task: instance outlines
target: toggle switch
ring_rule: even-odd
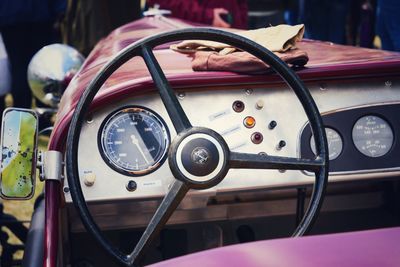
[[[279,142],[276,148],[277,150],[281,150],[282,148],[286,146],[286,142],[283,140],[279,141]]]

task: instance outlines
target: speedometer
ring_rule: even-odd
[[[353,128],[352,133],[353,141],[357,149],[363,154],[369,157],[379,157],[384,155],[388,153],[391,148],[393,144],[393,132],[388,122],[381,118],[376,116],[371,115],[369,116],[365,116],[359,119],[355,124]]]
[[[103,159],[115,170],[124,174],[133,176],[144,175],[153,171],[159,167],[165,159],[170,140],[168,131],[162,119],[152,111],[141,107],[126,107],[114,113],[106,119],[101,128],[99,140],[99,146]]]

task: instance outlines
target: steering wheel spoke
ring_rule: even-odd
[[[178,134],[183,131],[191,128],[192,126],[183,109],[180,104],[171,87],[166,77],[153,53],[151,48],[147,46],[142,46],[142,56],[147,66],[155,84],[159,91],[160,96],[165,107],[173,124],[175,129]]]
[[[138,261],[143,255],[146,252],[148,247],[164,226],[172,214],[186,194],[189,189],[184,183],[178,180],[175,180],[171,187],[169,191],[165,196],[160,205],[151,219],[148,225],[137,244],[132,252],[128,257],[129,265],[133,265],[136,266]]]
[[[325,165],[324,161],[319,158],[313,159],[295,158],[264,155],[244,153],[230,152],[229,166],[230,168],[243,169],[270,169],[301,170],[310,171],[315,173],[319,171]]]

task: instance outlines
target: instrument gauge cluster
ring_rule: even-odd
[[[392,146],[394,138],[393,133],[391,127],[387,121],[377,116],[364,116],[357,120],[354,126],[352,131],[352,135],[353,141],[357,149],[363,154],[369,157],[380,157],[388,153]]]
[[[341,110],[326,114],[322,116],[325,125],[328,144],[331,174],[374,170],[379,171],[391,169],[400,169],[400,144],[396,140],[400,133],[400,104],[389,104],[387,105],[382,105],[363,107]],[[314,140],[308,123],[301,132],[300,141],[300,156],[307,158],[315,158],[315,147]]]
[[[170,142],[170,136],[167,128],[161,117],[151,110],[136,106],[125,107],[116,111],[107,117],[103,123],[99,132],[98,142],[101,155],[107,164],[115,170],[123,174],[131,176],[138,176],[145,175],[155,170],[162,164],[166,157],[167,150]]]
[[[400,132],[400,119],[395,115],[400,113],[400,104],[389,104],[391,105],[372,106],[341,110],[322,115],[327,136],[331,174],[359,171],[382,170],[387,169],[400,168],[400,145],[396,141],[396,137]],[[138,106],[127,106],[114,111],[106,117],[100,127],[98,138],[98,147],[103,160],[114,170],[126,176],[144,176],[154,171],[163,164],[166,158],[170,140],[170,136],[167,126],[161,117],[150,109]],[[301,132],[299,153],[302,158],[315,158],[316,150],[313,136],[310,128],[307,124]],[[255,118],[247,116],[243,122],[245,128],[251,129],[255,123]],[[256,132],[259,136],[257,140],[253,132],[251,140],[256,146],[264,141],[261,133]]]

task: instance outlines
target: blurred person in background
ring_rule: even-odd
[[[377,33],[381,40],[381,45],[384,50],[396,51],[400,51],[400,0],[378,0],[377,17]]]
[[[166,9],[171,11],[173,17],[175,17],[195,22],[207,24],[217,27],[231,28],[229,27],[247,29],[248,25],[248,18],[247,16],[248,8],[246,0],[199,0],[192,1],[182,0],[148,0],[147,3],[149,7],[153,7],[155,5],[159,5],[160,9]]]
[[[295,25],[299,23],[299,0],[286,0],[284,1],[285,7],[285,21],[286,23],[291,25]]]
[[[358,45],[362,47],[373,48],[373,43],[375,35],[376,6],[376,0],[352,0],[350,16],[349,25],[348,42],[352,45]]]
[[[333,42],[339,44],[345,44],[346,36],[346,25],[348,14],[349,14],[351,1],[349,0],[299,0],[300,2],[299,9],[300,7],[300,22],[304,23],[306,27],[306,38]]]
[[[55,28],[65,12],[66,4],[66,0],[0,0],[0,30],[9,60],[11,71],[11,93],[13,97],[13,103],[15,107],[26,108],[31,108],[32,98],[31,92],[27,80],[27,68],[31,59],[36,52],[44,46],[59,41],[59,32]]]
[[[67,11],[62,29],[64,43],[66,43],[74,47],[84,55],[87,56],[100,39],[108,35],[113,30],[122,25],[132,21],[141,17],[141,1],[137,0],[68,0]]]

